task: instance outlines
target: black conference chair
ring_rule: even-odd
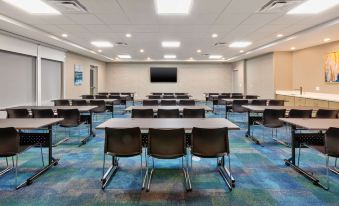
[[[175,93],[176,96],[187,96],[186,93]]]
[[[100,95],[107,96],[110,94],[107,92],[99,92],[98,94]]]
[[[53,118],[55,117],[54,113],[52,109],[32,109],[32,117],[35,118]]]
[[[54,105],[57,106],[70,106],[70,101],[68,100],[54,100]]]
[[[59,109],[57,110],[58,118],[63,118],[63,122],[62,120],[59,124],[60,127],[65,128],[65,132],[68,128],[68,136],[71,137],[71,131],[70,129],[74,128],[78,128],[78,134],[80,145],[84,143],[85,143],[85,139],[83,140],[81,140],[80,130],[80,126],[85,125],[86,122],[80,120],[80,113],[78,109]],[[89,127],[89,125],[87,125],[88,134],[90,134]],[[64,139],[68,139],[67,137]]]
[[[284,106],[284,100],[269,100],[269,101],[268,105],[271,106]]]
[[[116,173],[119,167],[118,162],[118,158],[124,158],[138,156],[140,155],[140,166],[141,172],[142,188],[143,190],[145,183],[146,179],[143,180],[143,167],[141,131],[140,128],[128,128],[120,129],[110,128],[106,128],[105,131],[104,155],[103,162],[103,168],[101,181],[102,183],[102,189],[105,189],[108,184],[112,178]],[[112,157],[112,163],[108,170],[105,173],[106,167],[105,169],[106,157],[108,155]]]
[[[131,118],[154,118],[154,114],[153,109],[132,109],[132,113]]]
[[[180,95],[176,96],[176,99],[189,99],[189,96],[185,95]]]
[[[333,119],[337,118],[339,110],[338,112],[338,110],[324,109],[319,109],[316,114],[316,118],[329,119]]]
[[[288,118],[312,118],[312,110],[305,109],[307,110],[301,109],[291,109],[288,114]]]
[[[0,171],[0,176],[4,175],[5,174],[15,168],[15,188],[19,187],[18,186],[18,182],[17,180],[19,168],[19,155],[21,154],[32,147],[36,146],[40,146],[40,148],[42,164],[44,167],[44,161],[42,149],[42,144],[40,143],[33,145],[20,145],[20,138],[19,134],[15,128],[11,127],[7,128],[0,128],[0,157],[6,159],[6,165],[7,163],[6,169]],[[8,159],[10,157],[12,157],[12,163],[13,167],[9,166]],[[15,161],[14,159],[15,156]]]
[[[159,96],[163,95],[163,93],[152,93],[152,95]]]
[[[265,128],[271,128],[272,130],[272,139],[274,139],[274,128],[275,130],[275,140],[277,140],[277,132],[278,128],[280,128],[284,127],[284,123],[278,118],[284,118],[286,113],[286,109],[265,109],[263,113],[263,119],[259,121],[255,121],[255,124],[260,125],[263,127],[262,132],[262,142],[264,142],[265,138],[264,134],[265,130]]]
[[[255,99],[251,101],[251,105],[258,106],[267,106],[267,100],[261,100]]]
[[[203,109],[190,109],[184,108],[183,111],[183,118],[205,118],[205,110]]]
[[[172,95],[173,97],[174,93],[164,93],[164,95]]]
[[[161,99],[161,96],[157,95],[151,95],[147,97],[150,99]]]
[[[194,127],[192,131],[191,162],[191,170],[193,170],[193,164],[192,157],[195,156],[203,158],[216,158],[219,164],[218,168],[219,172],[223,178],[228,188],[231,190],[235,182],[231,172],[230,153],[229,141],[228,134],[228,128],[218,128],[212,129],[198,128]],[[228,158],[228,169],[225,168],[225,156],[229,157]]]
[[[173,95],[165,95],[161,98],[164,99],[175,99],[175,96]]]
[[[181,158],[182,168],[184,175],[186,190],[189,191],[191,190],[191,185],[188,171],[187,166],[188,159],[186,156],[187,152],[186,153],[185,131],[183,128],[179,129],[168,129],[164,130],[158,129],[154,129],[150,128],[149,131],[148,147],[147,152],[148,156],[146,160],[147,165],[147,169],[145,177],[146,180],[148,176],[147,188],[146,186],[148,192],[149,191],[152,178],[154,171],[154,159],[174,159]],[[152,157],[152,168],[150,172],[148,167],[149,157]],[[184,164],[184,156],[186,159],[186,164]]]
[[[259,97],[256,95],[247,95],[246,94],[245,99],[256,99]]]
[[[235,99],[243,99],[244,96],[242,95],[232,95],[232,97],[230,98]]]
[[[143,106],[158,106],[159,105],[159,101],[157,100],[143,100]]]
[[[324,144],[322,145],[305,145],[325,155],[326,157],[326,186],[324,186],[324,190],[329,190],[330,186],[329,179],[329,171],[331,171],[336,174],[338,175],[339,174],[339,170],[337,167],[337,160],[339,157],[339,128],[330,127],[326,132],[325,135],[324,140]],[[331,157],[335,158],[335,164],[333,168],[332,169],[329,165],[329,158]],[[299,148],[299,152],[300,154],[300,150]],[[299,157],[300,159],[300,155],[299,153]],[[298,161],[299,163],[299,158]]]
[[[160,103],[161,106],[176,106],[177,105],[176,100],[161,100]]]
[[[180,116],[179,109],[158,109],[157,116],[159,118],[179,118]]]
[[[110,92],[109,94],[113,96],[119,96],[120,98],[120,93],[118,92]]]
[[[94,95],[82,95],[82,99],[94,99]]]
[[[30,118],[29,111],[26,109],[6,109],[7,114],[7,118]]]
[[[86,100],[72,100],[72,106],[88,106],[88,104]]]
[[[95,95],[95,99],[106,99],[109,97],[106,95]]]
[[[248,100],[234,100],[232,106],[231,113],[236,113],[243,114],[248,112],[248,110],[241,106],[250,104],[248,102]],[[228,113],[230,112],[227,112],[227,119],[228,117]]]
[[[97,116],[100,114],[104,114],[104,117],[107,110],[106,106],[106,102],[103,100],[91,100],[90,103],[91,106],[98,106],[90,111],[92,111],[92,112],[96,118],[97,120]]]
[[[188,100],[179,100],[179,106],[195,106],[196,105],[195,100],[191,100],[187,99]]]

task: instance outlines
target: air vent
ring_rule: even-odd
[[[127,47],[129,45],[125,42],[115,42],[114,45],[117,46],[123,46]]]
[[[58,10],[63,13],[86,13],[88,12],[85,6],[81,4],[78,0],[48,0],[48,3],[55,7]]]
[[[223,46],[221,47],[227,46],[227,43],[225,42],[217,42],[212,46],[218,47]]]
[[[271,0],[256,12],[261,13],[277,13],[286,12],[294,7],[300,3],[304,1],[305,0]]]

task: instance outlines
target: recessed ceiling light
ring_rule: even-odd
[[[209,55],[209,59],[221,59],[222,57],[222,55]]]
[[[31,14],[54,15],[58,15],[62,14],[60,12],[44,2],[40,0],[3,0],[3,1],[12,5],[27,12]]]
[[[195,52],[199,53],[203,52],[199,49]]]
[[[190,61],[194,61],[193,57],[191,57],[187,60]]]
[[[144,53],[144,50],[142,49],[140,49],[140,53]]]
[[[163,58],[168,59],[175,59],[176,57],[176,55],[168,54],[163,56],[165,57]]]
[[[101,53],[103,51],[99,49],[98,52]]]
[[[277,34],[277,38],[280,38],[284,36],[283,34]]]
[[[113,44],[107,41],[92,41],[91,44],[97,47],[102,48],[113,47]]]
[[[181,43],[178,41],[163,41],[162,43],[162,47],[171,48],[175,48],[180,47]]]
[[[241,50],[240,49],[240,53],[243,53],[245,51]]]
[[[249,42],[246,41],[242,42],[234,42],[229,45],[230,48],[244,48],[252,44],[252,42]]]
[[[307,1],[292,9],[287,13],[289,14],[316,14],[331,8],[339,4],[339,0],[307,0]]]
[[[294,47],[289,48],[292,50],[293,50],[297,49]]]
[[[129,33],[128,32],[125,36],[128,38],[131,38],[133,36]]]
[[[190,10],[192,6],[192,0],[155,0],[155,5],[157,14],[162,15],[185,15],[189,14]]]
[[[331,41],[331,39],[330,38],[326,38],[322,41],[327,42]]]
[[[61,35],[62,37],[67,38],[68,36],[68,35],[64,33],[64,34]]]
[[[213,39],[214,38],[217,38],[218,36],[219,35],[215,33],[211,35]]]
[[[222,59],[223,60],[225,60],[224,56]]]
[[[131,59],[131,56],[127,54],[123,54],[125,55],[116,55],[121,59]]]

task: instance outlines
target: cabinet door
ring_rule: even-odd
[[[295,106],[306,106],[306,99],[304,98],[296,97],[295,100]]]
[[[339,102],[329,102],[329,108],[334,109],[339,109]]]

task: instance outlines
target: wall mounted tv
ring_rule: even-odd
[[[176,83],[177,81],[177,68],[173,67],[151,67],[150,70],[150,78],[152,83]]]

